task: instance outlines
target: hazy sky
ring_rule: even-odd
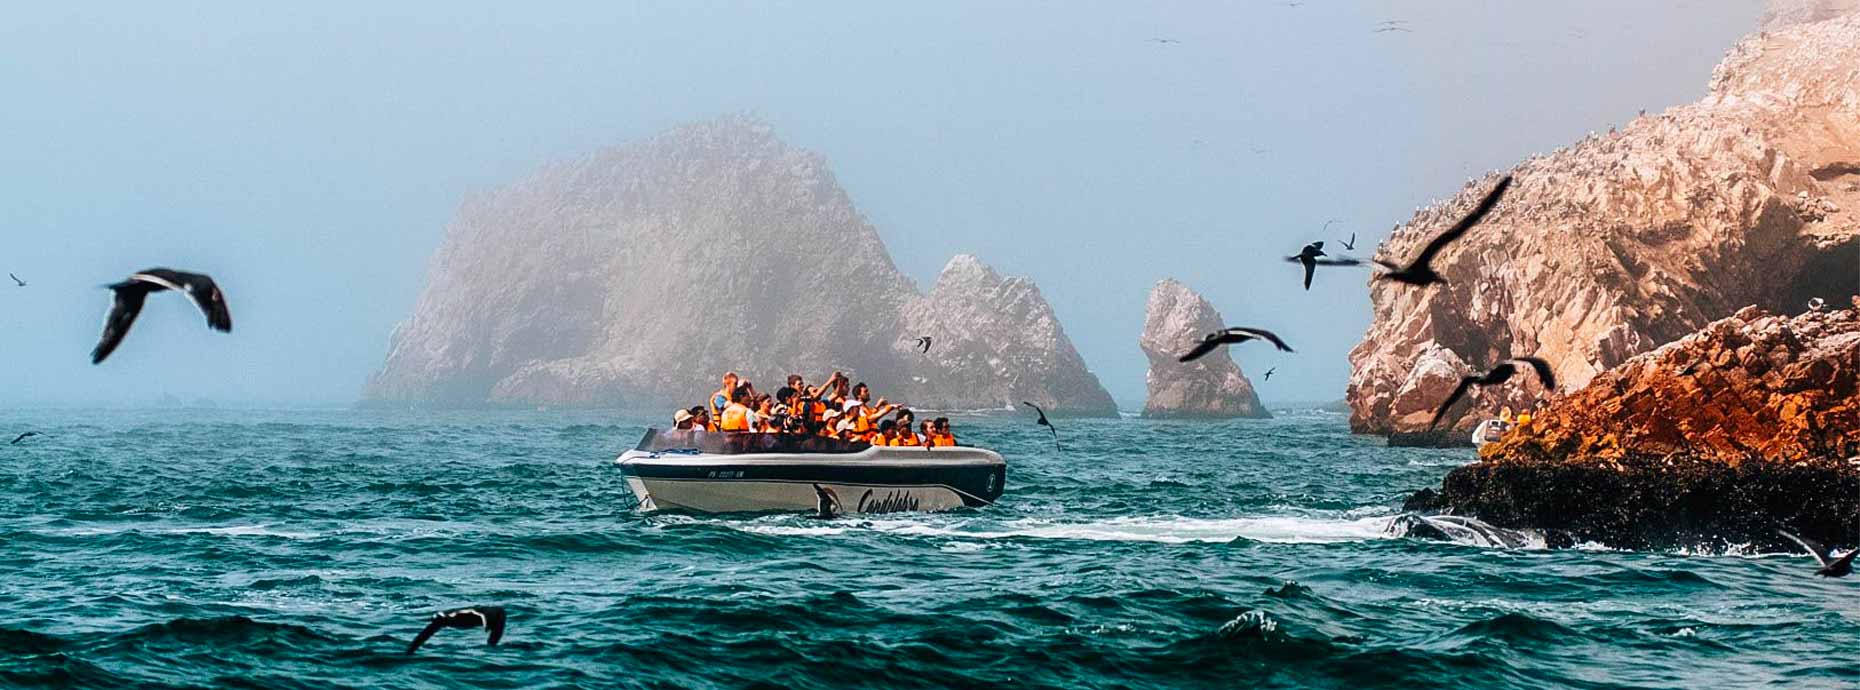
[[[1211,299],[1231,322],[1275,328],[1300,350],[1283,358],[1257,348],[1238,353],[1249,374],[1279,368],[1261,392],[1268,401],[1339,399],[1369,312],[1364,273],[1330,272],[1304,293],[1296,267],[1276,260],[1308,241],[1360,234],[1363,254],[1417,206],[1455,192],[1466,179],[1649,112],[1697,99],[1722,51],[1757,25],[1759,1],[1363,2],[1306,1],[1294,7],[1277,2],[967,3],[394,3],[130,3],[74,8],[43,2],[11,6],[0,30],[0,270],[18,273],[31,287],[0,286],[0,405],[140,403],[165,394],[235,403],[349,403],[385,354],[391,328],[409,313],[444,227],[466,194],[515,180],[544,163],[723,113],[756,112],[790,142],[822,153],[901,265],[925,289],[951,254],[966,252],[1039,283],[1088,363],[1121,402],[1141,404],[1146,363],[1136,345],[1148,289],[1161,277],[1176,276]],[[212,272],[229,293],[237,330],[213,335],[181,299],[154,299],[129,340],[103,367],[87,364],[110,298],[98,286],[155,264]],[[1404,19],[1412,32],[1371,33],[1381,20]]]

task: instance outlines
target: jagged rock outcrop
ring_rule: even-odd
[[[1860,16],[1850,14],[1749,37],[1733,48],[1715,70],[1705,99],[1650,116],[1518,165],[1513,189],[1485,222],[1440,254],[1433,263],[1450,284],[1423,289],[1383,282],[1372,283],[1373,324],[1350,356],[1353,369],[1348,393],[1354,430],[1372,433],[1419,430],[1427,425],[1442,382],[1514,355],[1536,354],[1552,362],[1564,391],[1580,389],[1603,371],[1752,304],[1776,311],[1798,309],[1813,296],[1840,303],[1860,290],[1860,227],[1854,211],[1860,208]],[[1459,196],[1419,212],[1381,247],[1377,257],[1403,263],[1427,241],[1462,216],[1496,179],[1471,181]],[[1541,394],[1532,386],[1479,388],[1443,427],[1465,430],[1504,407],[1529,407]]]
[[[1722,543],[1786,546],[1772,530],[1781,524],[1825,542],[1853,544],[1860,511],[1860,297],[1848,309],[1774,317],[1752,306],[1680,340],[1634,358],[1538,411],[1532,420],[1481,450],[1482,462],[1453,470],[1438,491],[1417,495],[1417,507],[1475,516],[1503,526],[1566,530],[1580,539],[1629,548]]]
[[[953,259],[930,296],[921,295],[892,262],[875,230],[862,218],[818,155],[785,145],[761,121],[729,117],[672,130],[644,141],[546,167],[526,180],[466,201],[430,267],[428,282],[410,318],[396,329],[386,362],[365,388],[366,401],[429,405],[531,404],[646,407],[685,405],[713,389],[721,372],[735,370],[772,391],[789,372],[816,380],[841,369],[893,400],[939,408],[1001,408],[1032,400],[1059,414],[1115,414],[1110,396],[1086,368],[1037,289],[1023,279],[1002,279],[970,256]],[[927,357],[909,348],[918,334],[936,339]]]
[[[1143,415],[1152,418],[1265,418],[1271,415],[1261,403],[1252,385],[1225,347],[1192,362],[1179,362],[1178,357],[1209,333],[1226,327],[1220,315],[1208,301],[1178,281],[1166,279],[1157,283],[1148,297],[1145,324],[1138,343],[1149,362],[1147,380],[1148,394]]]
[[[1860,0],[1772,0],[1767,5],[1760,24],[1764,31],[1774,31],[1798,24],[1817,22],[1835,18],[1860,10]]]

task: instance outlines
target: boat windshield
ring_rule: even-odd
[[[862,452],[870,447],[869,443],[847,441],[827,437],[803,434],[745,433],[668,430],[650,428],[635,448],[648,452],[687,451],[724,455],[764,453],[807,454],[846,454]]]

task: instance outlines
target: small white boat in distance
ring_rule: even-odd
[[[1482,447],[1487,444],[1496,442],[1502,439],[1503,435],[1513,427],[1512,423],[1502,419],[1493,418],[1482,421],[1472,432],[1472,442],[1475,448]]]
[[[817,486],[835,494],[844,513],[931,512],[991,505],[1004,491],[1006,463],[995,451],[971,447],[885,447],[808,435],[745,433],[718,433],[649,429],[636,448],[623,452],[615,461],[643,512],[666,510],[712,513],[749,512],[813,512],[819,505]]]

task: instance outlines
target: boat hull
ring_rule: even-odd
[[[833,491],[846,513],[930,512],[987,506],[1000,497],[1005,484],[1005,462],[995,452],[973,448],[901,448],[873,447],[857,453],[822,455],[800,454],[742,454],[730,455],[629,450],[616,460],[641,512],[667,510],[709,513],[785,511],[810,512],[817,508],[816,485]]]

